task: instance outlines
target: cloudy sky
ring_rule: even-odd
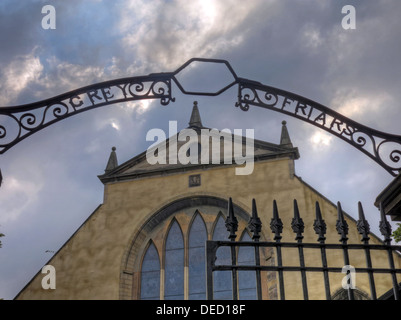
[[[401,97],[401,21],[399,17],[401,2],[397,0],[332,1],[310,0],[253,0],[249,1],[121,0],[19,1],[1,0],[0,8],[0,106],[14,106],[42,100],[86,85],[113,79],[175,70],[192,57],[228,59],[238,76],[290,91],[318,102],[374,129],[400,135]],[[179,129],[186,128],[194,99],[198,101],[203,124],[212,128],[254,128],[255,138],[279,144],[281,120],[286,120],[293,144],[299,148],[301,157],[296,163],[296,174],[333,202],[341,201],[343,209],[357,218],[357,202],[362,201],[373,231],[378,234],[378,212],[372,202],[393,177],[369,158],[346,143],[322,130],[291,117],[275,112],[252,107],[246,113],[235,107],[237,91],[234,87],[217,97],[187,96],[173,86],[174,103],[162,107],[157,100],[111,105],[76,115],[42,130],[16,145],[0,157],[0,166],[4,178],[0,193],[0,232],[5,234],[0,252],[0,298],[12,299],[64,243],[102,201],[103,186],[96,176],[103,173],[112,146],[116,146],[119,164],[145,150],[152,143],[145,140],[147,131],[153,128],[168,130],[168,120],[177,120]],[[356,8],[356,30],[342,29],[342,7],[351,4]],[[42,29],[42,6],[52,4],[56,11],[56,29]],[[197,84],[196,78],[188,81],[197,88],[204,88],[209,82]]]

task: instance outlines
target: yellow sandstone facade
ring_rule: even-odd
[[[293,199],[297,200],[299,211],[305,225],[304,242],[317,243],[317,236],[313,229],[315,217],[315,202],[319,202],[322,214],[327,226],[326,243],[339,243],[339,236],[336,230],[337,207],[294,174],[294,160],[299,156],[297,148],[293,148],[284,123],[281,144],[277,145],[255,140],[255,160],[253,172],[249,175],[235,175],[236,164],[206,165],[167,165],[152,166],[147,164],[144,153],[118,166],[113,151],[105,174],[99,177],[104,184],[104,201],[88,218],[57,253],[47,262],[56,269],[56,289],[43,289],[42,280],[45,275],[39,271],[15,298],[22,299],[140,299],[143,286],[141,274],[145,253],[151,244],[156,249],[160,267],[157,280],[161,299],[166,298],[166,237],[175,222],[181,230],[184,247],[183,284],[183,299],[191,299],[189,238],[190,229],[196,216],[200,215],[204,223],[208,240],[212,240],[219,218],[225,219],[227,215],[227,199],[232,198],[239,223],[237,241],[246,233],[251,211],[252,199],[256,200],[258,211],[262,224],[261,241],[274,241],[269,225],[272,217],[272,202],[276,200],[283,227],[282,242],[294,242],[295,235],[291,228],[293,213]],[[286,299],[303,299],[300,272],[284,272]],[[326,299],[322,273],[307,272],[309,299]],[[263,299],[279,299],[278,279],[275,272],[262,272]],[[391,276],[375,274],[376,291],[378,298],[392,288]],[[283,248],[283,264],[299,266],[298,248]],[[357,274],[356,287],[363,297],[370,298],[370,289],[367,274]],[[305,249],[305,266],[321,266],[320,250]],[[328,265],[334,267],[344,267],[342,250],[331,250],[327,255]],[[342,287],[342,280],[346,274],[330,272],[330,287],[333,297]],[[346,215],[345,219],[349,226],[349,243],[361,243],[355,220]],[[388,268],[387,251],[372,252],[373,267]],[[350,251],[350,265],[366,267],[364,252],[360,250]],[[274,249],[264,249],[261,259],[263,265],[274,265],[276,256]],[[202,126],[197,109],[195,107],[189,124],[194,128]],[[401,267],[401,258],[394,254],[396,269]],[[374,235],[370,235],[370,243],[382,243]]]

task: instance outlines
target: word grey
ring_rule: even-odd
[[[146,137],[146,141],[156,141],[146,150],[146,158],[149,164],[153,165],[158,164],[175,164],[179,163],[184,165],[191,164],[221,164],[223,159],[224,164],[233,164],[233,159],[237,165],[245,165],[235,168],[235,175],[247,175],[252,174],[254,167],[254,129],[246,129],[246,136],[242,137],[242,129],[234,129],[233,135],[229,129],[222,130],[202,128],[199,135],[196,130],[188,128],[181,130],[177,135],[177,121],[169,121],[169,139],[167,143],[166,138],[166,133],[161,129],[155,128],[148,131]],[[178,149],[178,142],[186,142],[180,145]],[[245,144],[242,142],[245,138]],[[245,155],[242,154],[245,150]]]

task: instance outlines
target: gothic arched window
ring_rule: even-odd
[[[131,260],[135,270],[133,274],[133,299],[185,299],[202,300],[206,299],[206,240],[229,240],[229,234],[225,225],[225,219],[227,202],[216,198],[201,197],[196,199],[190,198],[174,202],[156,214],[144,225],[131,250],[131,257],[137,259],[139,252],[143,252],[142,260]],[[232,271],[214,271],[213,275],[214,299],[232,299]],[[253,283],[250,279],[244,280],[240,277],[247,277],[247,273],[241,273],[238,282],[241,299],[251,299],[257,295],[252,295]],[[250,217],[238,207],[239,232],[242,236],[242,240],[249,240],[249,234],[244,232]],[[216,265],[223,264],[231,264],[231,247],[221,247],[216,252],[217,256]],[[252,259],[252,255],[241,249],[238,253],[238,263],[249,263]],[[137,278],[135,272],[139,273]]]
[[[167,300],[179,300],[184,299],[184,243],[182,233],[177,221],[174,220],[169,230],[166,242],[165,253],[165,277],[164,298]]]
[[[142,263],[141,282],[141,299],[154,300],[160,299],[160,265],[159,256],[155,246],[152,242],[151,242],[147,249]]]
[[[206,261],[205,252],[205,245],[207,238],[207,232],[205,224],[200,214],[196,211],[194,220],[193,220],[189,234],[189,255],[188,253],[189,261],[188,265],[189,273],[189,299],[194,300],[202,300],[206,299],[206,274],[205,265]]]

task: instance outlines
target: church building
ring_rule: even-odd
[[[207,240],[228,240],[229,233],[225,225],[230,197],[238,225],[236,241],[252,241],[249,223],[252,213],[252,199],[256,202],[261,223],[260,241],[274,241],[270,227],[274,200],[277,205],[283,225],[282,241],[294,242],[295,235],[291,227],[295,199],[305,226],[303,241],[317,243],[317,236],[313,228],[317,201],[327,226],[326,243],[340,243],[336,227],[338,207],[295,174],[295,162],[301,156],[297,147],[293,146],[286,123],[282,122],[282,131],[277,133],[279,144],[262,141],[221,131],[218,140],[209,139],[206,143],[202,133],[213,131],[202,123],[198,105],[194,103],[187,130],[198,143],[176,139],[182,131],[119,165],[117,159],[117,150],[113,147],[104,173],[98,176],[104,187],[104,200],[45,265],[54,266],[56,289],[44,289],[43,284],[44,274],[39,271],[14,299],[20,300],[33,299],[83,299],[133,300],[146,299],[206,299],[206,254],[205,245]],[[219,271],[214,273],[213,299],[232,299],[231,272]],[[238,271],[238,287],[239,299],[256,299],[255,271]],[[263,271],[261,275],[262,299],[269,300],[279,299],[280,295],[277,272]],[[303,299],[299,272],[284,272],[286,299]],[[322,273],[307,272],[309,299],[326,299]],[[334,299],[344,296],[342,280],[346,274],[332,272],[330,276],[330,295]],[[370,299],[370,287],[367,275],[357,274],[355,294],[357,299]],[[391,276],[375,274],[375,283],[378,298],[392,288]],[[361,243],[361,236],[358,232],[356,220],[344,213],[349,229],[348,238],[351,243]],[[261,265],[276,265],[277,259],[275,248],[264,248],[261,252]],[[298,249],[294,248],[283,248],[283,261],[288,265],[299,265]],[[328,266],[344,267],[342,250],[334,250],[327,254]],[[320,253],[305,248],[305,262],[307,266],[322,266]],[[252,248],[240,247],[237,251],[238,264],[252,262]],[[366,267],[364,252],[350,252],[350,265]],[[387,252],[372,253],[373,266],[380,267],[388,262]],[[185,164],[172,159],[171,147],[185,158],[198,159]],[[235,157],[235,150],[246,156],[250,141],[252,146],[252,164],[246,157]],[[247,167],[252,170],[247,174],[238,174],[238,169]],[[396,269],[401,267],[400,256],[394,254]],[[370,234],[370,242],[380,244],[382,240]],[[216,151],[216,140],[219,157],[214,159],[212,153]],[[218,259],[226,259],[222,247]],[[165,162],[155,160],[165,157]]]

